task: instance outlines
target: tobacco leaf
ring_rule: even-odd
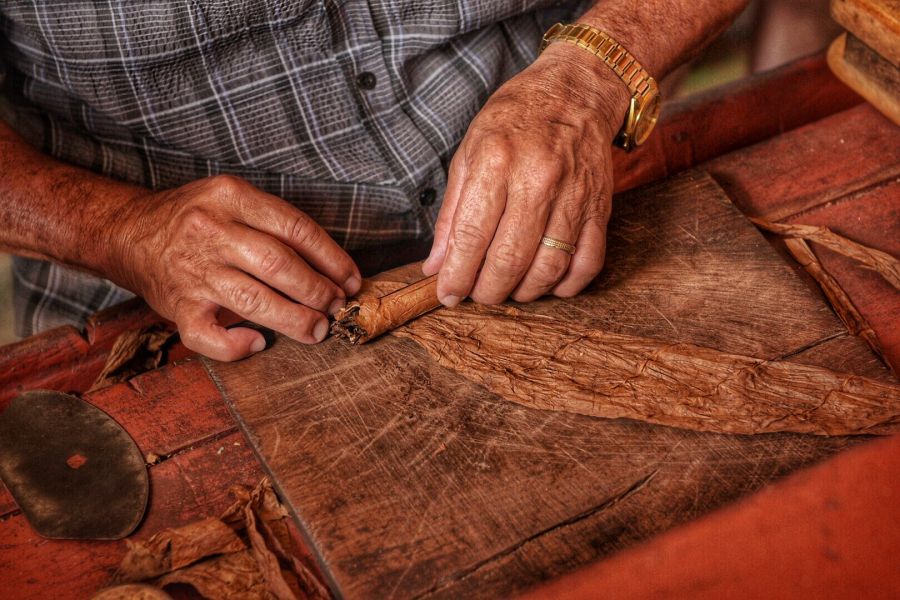
[[[175,333],[164,324],[156,324],[145,328],[126,331],[119,336],[114,343],[103,369],[87,392],[92,392],[126,380],[138,374],[157,368],[163,359],[165,345]]]
[[[99,591],[91,597],[91,600],[172,600],[172,597],[162,590],[152,586],[140,584],[125,584],[103,589]]]
[[[465,303],[452,310],[437,311],[408,324],[393,334],[413,339],[427,350],[433,359],[508,400],[540,409],[569,411],[603,418],[628,418],[694,430],[742,434],[793,432],[823,435],[882,434],[897,430],[900,423],[900,386],[802,364],[739,356],[690,344],[672,344],[653,339],[594,330],[511,307],[491,307]]]
[[[569,411],[604,418],[631,418],[664,425],[709,432],[752,434],[783,431],[824,435],[874,434],[888,433],[900,428],[900,386],[792,362],[768,361],[689,344],[673,344],[654,339],[600,331],[508,306],[493,307],[464,303],[453,309],[433,311],[394,330],[391,334],[412,339],[424,347],[437,362],[486,387],[503,398],[540,409]],[[420,271],[414,263],[367,280],[358,301],[402,293]],[[873,333],[854,309],[844,320],[856,317],[860,334]],[[787,239],[788,247],[808,247],[802,239]],[[835,283],[835,293],[844,294]]]
[[[116,574],[116,580],[122,582],[149,581],[161,587],[173,583],[191,584],[203,597],[215,599],[250,598],[275,598],[282,600],[301,598],[330,599],[328,591],[307,566],[289,552],[292,542],[287,523],[287,511],[280,503],[268,479],[264,478],[253,491],[242,488],[233,489],[237,500],[219,519],[210,518],[175,529],[162,531],[144,542],[129,543],[129,550]]]
[[[797,238],[789,238],[784,241],[786,247],[791,254],[819,285],[835,312],[852,334],[863,338],[884,364],[892,368],[890,362],[886,360],[881,348],[877,335],[836,280],[823,268],[817,257],[805,240]]]
[[[900,290],[900,260],[887,253],[877,249],[866,246],[835,233],[826,227],[797,224],[788,224],[772,222],[754,218],[750,218],[753,223],[766,230],[788,238],[797,238],[817,243],[835,252],[858,262],[864,267],[878,273],[895,288]]]
[[[117,580],[133,582],[150,579],[187,566],[209,556],[246,550],[246,545],[231,528],[217,518],[208,518],[176,529],[165,529],[144,542],[133,542],[126,540],[129,550],[118,569]]]
[[[258,564],[250,550],[221,555],[170,573],[158,579],[157,584],[161,586],[177,583],[192,585],[204,598],[214,598],[224,600],[267,600],[272,598]]]

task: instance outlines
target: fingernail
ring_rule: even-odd
[[[455,295],[450,294],[439,298],[440,302],[445,306],[450,307],[454,307],[460,303],[461,299],[460,297]]]
[[[266,346],[266,342],[263,336],[261,334],[252,342],[250,348],[251,352],[256,353],[262,351]]]
[[[331,304],[329,308],[329,315],[336,315],[339,310],[344,307],[345,303],[346,302],[344,298],[336,298]]]
[[[359,277],[355,275],[353,275],[344,282],[343,287],[347,294],[351,295],[356,294],[359,289],[361,285],[361,281]]]
[[[329,322],[325,319],[320,319],[316,324],[313,331],[313,335],[316,342],[321,342],[326,336],[328,332],[329,326]]]

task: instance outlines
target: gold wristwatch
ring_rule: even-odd
[[[656,124],[661,106],[659,90],[656,82],[633,56],[611,36],[589,25],[556,23],[544,34],[541,49],[541,53],[550,44],[557,41],[572,43],[598,56],[625,83],[632,95],[623,126],[613,142],[627,150],[643,143],[648,137]]]

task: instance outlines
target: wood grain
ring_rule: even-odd
[[[900,0],[831,0],[831,14],[835,20],[896,66],[900,67],[900,45],[898,41],[900,37]]]
[[[837,77],[867,100],[895,123],[900,125],[900,69],[882,57],[851,34],[845,32],[831,44],[828,53],[829,66]]]
[[[793,600],[799,598],[847,598],[890,599],[900,597],[900,573],[895,562],[900,548],[900,528],[884,526],[895,521],[900,501],[900,486],[893,484],[900,467],[900,435],[852,450],[776,484],[758,494],[640,546],[537,589],[520,600],[575,600],[597,597],[600,589],[605,597],[621,600],[645,600],[649,598],[689,598],[693,600],[719,600],[725,598],[765,598],[769,600]]]
[[[513,593],[698,516],[805,464],[811,463],[851,443],[847,438],[776,434],[757,436],[721,435],[523,407],[507,401],[438,364],[414,341],[390,335],[358,348],[333,339],[312,348],[280,338],[269,351],[233,365],[209,363],[209,369],[309,539],[334,587],[346,597],[492,597]],[[672,341],[687,341],[723,351],[830,367],[835,355],[862,356],[866,347],[847,333],[819,296],[798,279],[706,175],[692,173],[618,198],[611,228],[607,270],[588,293],[568,301],[550,299],[517,307],[532,314],[575,320],[589,328]],[[877,376],[889,380],[885,368],[876,366]]]
[[[863,105],[808,126],[800,128],[763,144],[752,146],[716,159],[704,165],[744,213],[767,220],[828,227],[836,233],[900,258],[900,255],[900,176],[900,129],[870,106]],[[871,329],[876,333],[881,352],[896,372],[900,372],[900,329],[897,325],[897,316],[900,312],[900,295],[880,277],[827,249],[814,245],[813,250],[824,268],[845,292]]]

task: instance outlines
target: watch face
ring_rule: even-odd
[[[657,122],[661,108],[660,94],[656,93],[644,99],[644,103],[639,108],[638,113],[636,118],[634,138],[635,145],[641,145],[649,136]]]

